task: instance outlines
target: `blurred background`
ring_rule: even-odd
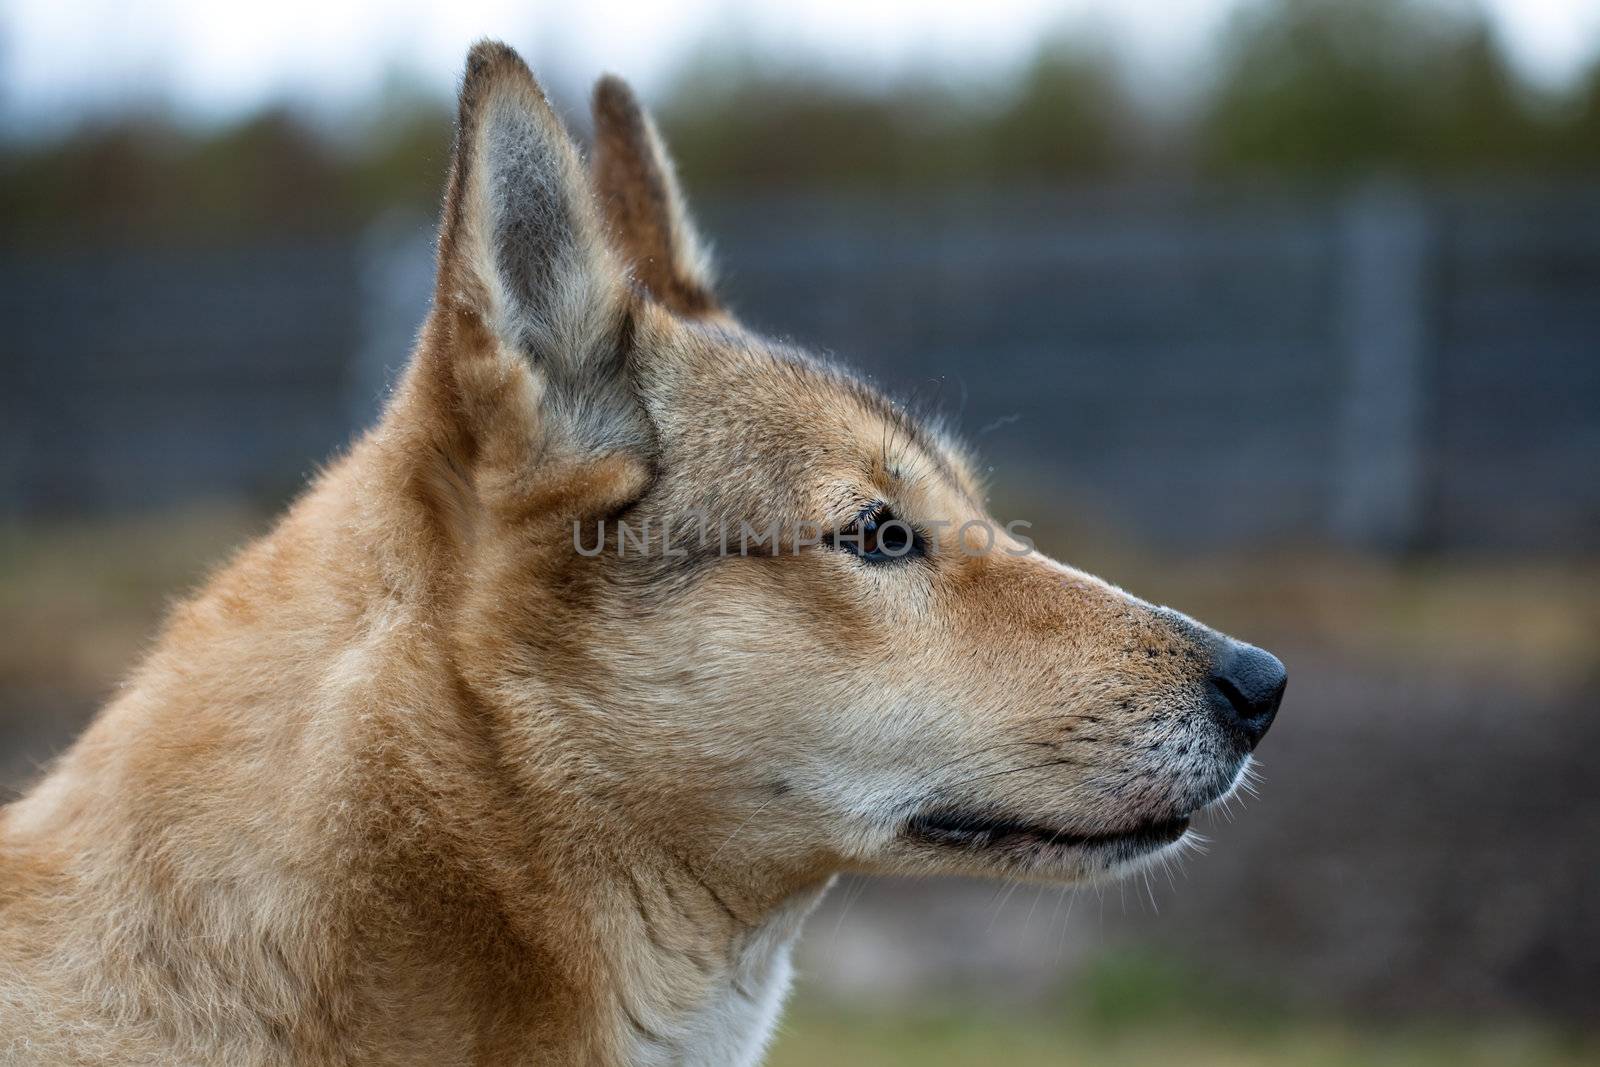
[[[583,134],[588,84],[606,68],[631,76],[660,117],[735,307],[751,324],[839,357],[911,402],[947,415],[991,463],[996,515],[1029,520],[1042,549],[1281,653],[1294,681],[1262,752],[1262,794],[1208,827],[1210,853],[1127,885],[1072,892],[963,882],[845,882],[806,931],[798,995],[773,1063],[1582,1063],[1600,1058],[1600,788],[1591,769],[1600,725],[1600,4],[1592,0],[1230,0],[738,5],[712,0],[655,5],[110,2],[10,0],[0,11],[0,621],[0,799],[15,794],[83,725],[147,642],[166,605],[267,522],[323,460],[371,423],[428,306],[434,215],[447,161],[453,81],[472,38],[497,35],[522,50]]]

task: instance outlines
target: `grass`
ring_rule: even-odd
[[[1007,1012],[951,1002],[896,1009],[844,1004],[803,990],[786,1017],[767,1062],[769,1067],[864,1064],[874,1067],[954,1067],[1090,1064],[1100,1067],[1183,1064],[1187,1067],[1344,1067],[1489,1067],[1515,1063],[1524,1067],[1574,1067],[1600,1062],[1600,1042],[1545,1026],[1477,1022],[1384,1024],[1321,1017],[1275,1001],[1270,992],[1223,987],[1204,975],[1142,956],[1112,955],[1089,965],[1057,1004]]]
[[[1035,1067],[1077,1063],[1106,1067],[1183,1064],[1187,1067],[1268,1067],[1503,1067],[1509,1063],[1529,1067],[1574,1067],[1596,1063],[1600,1045],[1535,1029],[1505,1028],[1384,1028],[1335,1023],[1270,1026],[1262,1030],[1218,1024],[1161,1022],[1109,1031],[1031,1015],[1011,1017],[977,1014],[954,1007],[939,1013],[877,1013],[802,1002],[789,1015],[767,1061],[768,1067],[862,1064],[877,1067]]]

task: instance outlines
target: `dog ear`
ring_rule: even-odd
[[[713,294],[710,258],[691,223],[672,163],[654,122],[622,79],[608,74],[597,83],[592,102],[595,131],[594,183],[614,241],[627,260],[636,280],[654,300],[682,317],[703,317],[722,312]]]
[[[538,381],[546,429],[570,429],[583,444],[603,449],[638,443],[649,434],[627,379],[633,302],[625,271],[604,239],[604,227],[575,144],[523,60],[507,46],[486,40],[471,48],[460,95],[459,114],[439,241],[436,312],[449,321],[464,320],[472,329],[454,328],[458,348],[468,335],[486,336],[494,348],[530,365]],[[459,381],[468,372],[461,358],[452,372]]]

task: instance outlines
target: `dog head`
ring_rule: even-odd
[[[991,519],[970,460],[951,438],[832,365],[752,333],[722,307],[657,130],[621,82],[605,79],[595,93],[596,154],[587,168],[528,70],[510,49],[485,43],[469,59],[441,238],[437,302],[390,425],[427,467],[415,480],[451,547],[435,564],[460,578],[450,637],[464,678],[497,709],[512,765],[534,791],[558,780],[589,817],[615,819],[702,869],[743,871],[795,885],[836,870],[979,873],[1070,881],[1122,868],[1181,843],[1193,814],[1233,790],[1278,707],[1286,676],[1275,658],[1040,554],[1015,530]]]

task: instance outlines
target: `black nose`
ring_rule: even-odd
[[[1212,693],[1212,704],[1220,719],[1243,740],[1246,746],[1253,749],[1269,728],[1278,710],[1286,685],[1287,678],[1284,666],[1276,657],[1261,648],[1230,640],[1218,653],[1209,680]]]

